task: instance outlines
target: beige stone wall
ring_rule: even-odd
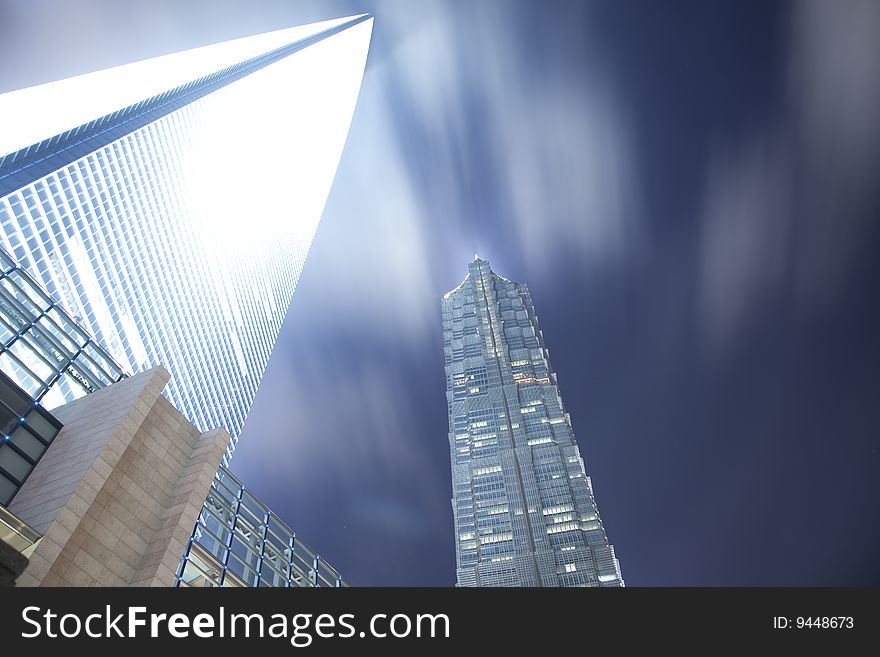
[[[159,366],[52,411],[64,426],[8,509],[44,535],[19,581],[18,586],[102,586],[106,585],[169,586],[230,436],[222,428],[201,434],[160,394],[170,375]]]

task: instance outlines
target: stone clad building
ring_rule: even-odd
[[[64,426],[11,503],[8,510],[42,535],[30,558],[29,565],[18,580],[18,585],[77,586],[102,585],[166,586],[170,585],[229,439],[224,429],[200,433],[161,394],[170,377],[166,370],[158,366],[58,408],[54,414]]]

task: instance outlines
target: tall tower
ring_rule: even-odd
[[[222,425],[232,435],[227,460],[256,392],[291,299],[334,178],[362,80],[372,28],[372,17],[364,15],[282,30],[187,51],[0,95],[0,245],[125,368],[134,373],[162,364],[173,374],[165,395],[201,431]],[[2,354],[16,383],[51,409],[89,391],[66,375],[54,380],[51,390],[41,389],[47,365],[4,349]]]
[[[591,486],[565,409],[526,285],[515,283],[493,273],[488,262],[475,258],[463,283],[443,297],[442,307],[457,563],[458,586],[623,586],[619,565],[602,525]]]

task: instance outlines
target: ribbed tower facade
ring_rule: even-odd
[[[443,297],[442,308],[454,511],[458,586],[530,586],[534,587],[623,586],[619,564],[605,534],[588,477],[562,399],[526,285],[512,282],[494,273],[487,261],[475,258],[463,283]]]
[[[200,48],[4,94],[0,103],[0,245],[130,373],[164,365],[172,374],[165,395],[201,431],[224,426],[232,437],[230,454],[262,377],[310,247],[339,162],[362,81],[373,20],[366,15],[292,28]],[[0,352],[5,370],[22,387],[50,409],[87,393],[65,370],[64,362],[79,356],[60,347],[47,361],[23,344]],[[49,372],[65,372],[47,391],[43,387]],[[13,317],[7,329],[24,333],[26,326]],[[9,307],[7,315],[24,316],[24,310]]]

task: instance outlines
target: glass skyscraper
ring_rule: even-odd
[[[470,265],[466,279],[442,299],[442,311],[452,474],[458,586],[624,586],[619,565],[601,522],[593,493],[550,362],[527,287],[494,274],[488,262],[477,258]]]
[[[289,305],[335,174],[362,81],[373,21],[364,15],[287,29],[187,51],[0,95],[0,246],[82,325],[122,368],[134,373],[162,363],[173,375],[164,394],[201,431],[222,425],[232,435],[228,459],[253,399]],[[44,364],[28,349],[7,352],[9,375],[50,409],[90,390],[63,376],[50,389],[42,390]],[[88,343],[89,364],[104,365],[99,352]],[[15,323],[9,329],[26,332]]]

